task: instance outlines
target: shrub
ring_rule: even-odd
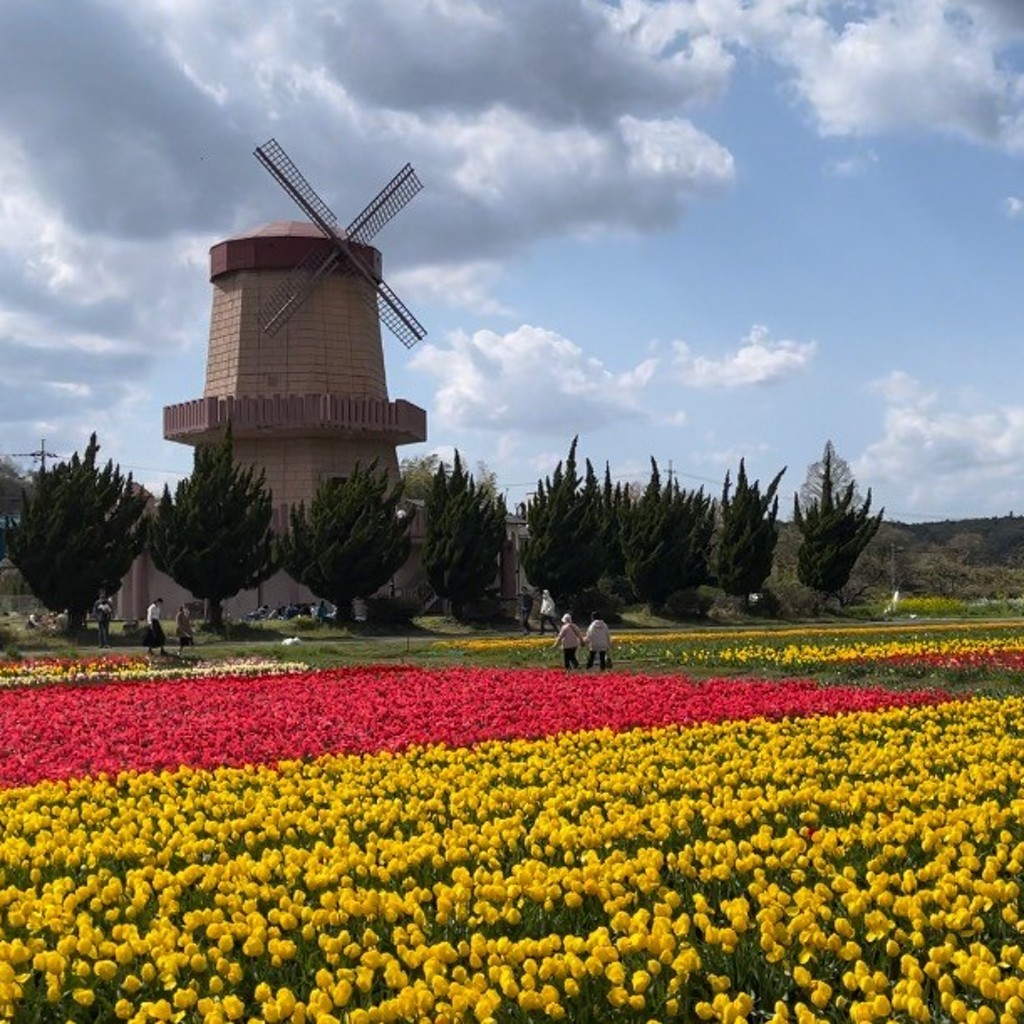
[[[508,623],[509,615],[507,610],[500,599],[495,594],[491,593],[464,604],[461,611],[461,621],[466,623],[487,624],[495,624],[500,623],[504,625]]]
[[[394,597],[374,597],[366,600],[368,621],[386,625],[408,625],[419,614],[421,607],[421,602],[413,597],[398,596]]]
[[[599,590],[617,600],[619,608],[638,603],[639,599],[628,577],[624,575],[608,575],[602,577],[597,584]]]
[[[591,621],[592,615],[596,613],[608,623],[613,624],[621,621],[621,612],[625,603],[621,597],[599,585],[598,587],[588,588],[575,597],[571,603],[570,610],[576,623],[584,627]]]
[[[785,619],[803,619],[816,618],[822,613],[824,606],[823,598],[815,591],[796,582],[788,582],[779,581],[769,590],[765,590],[764,594],[771,594],[770,599],[777,608],[777,617]]]
[[[666,601],[662,611],[665,616],[672,619],[706,619],[714,603],[714,593],[705,588],[688,588],[673,592]]]

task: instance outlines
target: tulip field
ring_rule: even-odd
[[[902,623],[887,625],[806,626],[770,629],[690,630],[683,632],[616,632],[615,653],[620,661],[707,671],[837,673],[844,677],[888,675],[898,680],[936,675],[963,680],[987,676],[996,671],[1019,672],[1024,669],[1024,624],[1011,620],[992,623]],[[497,654],[525,664],[543,657],[552,640],[543,636],[439,641],[437,648],[461,651],[468,655]]]
[[[908,678],[888,687],[858,676],[827,684],[773,661],[771,679],[738,652],[731,672],[693,677],[671,664],[629,672],[629,641],[619,637],[615,671],[567,673],[549,665],[480,665],[432,666],[389,664],[319,669],[252,659],[187,666],[116,657],[0,663],[0,1019],[21,1022],[376,1022],[925,1021],[1014,1022],[1024,1020],[1024,710],[1009,642],[972,645],[982,633],[950,629],[905,656]],[[914,675],[914,657],[1001,674],[1001,695],[967,695]],[[727,638],[658,638],[662,650],[727,649]],[[735,631],[736,652],[756,650],[750,632]],[[805,630],[804,649],[827,650],[825,638]]]

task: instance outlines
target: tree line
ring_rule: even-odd
[[[337,608],[340,619],[350,616],[353,598],[373,596],[409,558],[411,514],[401,481],[394,485],[377,465],[357,466],[347,479],[323,479],[311,501],[292,508],[286,529],[276,536],[272,526],[272,499],[263,474],[234,462],[230,430],[221,443],[196,448],[192,474],[164,492],[151,516],[146,514],[147,494],[110,461],[100,466],[95,433],[83,453],[38,473],[31,491],[23,489],[20,521],[8,527],[9,556],[36,597],[50,610],[67,612],[71,626],[82,625],[100,590],[113,595],[140,551],[148,550],[156,567],[197,598],[207,602],[210,626],[222,627],[224,601],[263,582],[280,568]],[[520,552],[521,566],[534,586],[547,588],[564,607],[579,607],[610,581],[657,612],[675,595],[711,583],[746,602],[762,590],[771,571],[777,537],[778,491],[784,468],[764,487],[748,479],[742,459],[734,482],[728,473],[719,499],[663,478],[653,458],[649,483],[638,493],[612,480],[608,465],[600,484],[589,459],[580,472],[575,438],[565,459],[538,487],[526,506],[527,536]],[[506,540],[507,509],[491,475],[481,466],[481,481],[466,470],[457,451],[450,467],[435,458],[422,488],[427,524],[421,555],[425,578],[458,618],[494,588],[499,553]],[[800,582],[826,596],[836,595],[848,580],[858,557],[880,526],[883,513],[870,513],[871,495],[860,501],[848,469],[828,442],[811,487],[794,496],[794,521],[801,535],[797,571]]]

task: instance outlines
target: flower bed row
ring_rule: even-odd
[[[1019,1021],[1024,1015],[1020,876],[1024,869],[1024,700],[951,702],[831,716],[734,721],[487,742],[468,748],[432,747],[242,769],[197,770],[51,783],[0,793],[0,1015],[42,1020],[344,1021],[693,1021]],[[390,680],[416,686],[414,673],[377,674],[382,693]],[[349,690],[352,706],[367,694]]]
[[[795,629],[668,632],[619,631],[614,637],[615,655],[622,662],[658,662],[678,667],[756,671],[810,672],[838,668],[853,672],[892,669],[904,675],[948,670],[960,674],[982,671],[1018,671],[1024,668],[1024,636],[1018,624],[987,624],[946,624],[825,627]],[[437,646],[473,653],[536,655],[552,643],[542,636],[446,641]]]
[[[126,770],[269,763],[331,752],[398,750],[411,745],[442,742],[456,747],[496,738],[540,737],[566,731],[607,728],[618,731],[641,726],[841,712],[941,701],[947,697],[937,690],[896,694],[880,688],[820,687],[808,680],[771,681],[741,680],[694,682],[675,676],[601,674],[584,678],[557,670],[487,670],[461,667],[445,670],[388,666],[299,672],[286,675],[230,676],[153,681],[144,686],[131,682],[112,682],[99,687],[25,688],[0,692],[0,785],[19,785],[46,779]]]
[[[0,688],[105,682],[112,681],[194,678],[206,678],[213,667],[199,659],[186,657],[159,661],[143,656],[102,655],[92,658],[35,658],[24,660],[0,661]],[[219,676],[244,676],[282,674],[307,668],[304,664],[272,661],[256,656],[217,661],[215,670]]]

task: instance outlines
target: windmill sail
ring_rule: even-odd
[[[264,331],[272,335],[280,330],[316,287],[318,282],[341,262],[365,280],[373,289],[364,296],[377,309],[380,319],[407,348],[426,336],[426,331],[391,288],[379,279],[350,243],[367,244],[423,187],[410,164],[406,164],[344,231],[339,233],[337,218],[276,141],[272,139],[255,150],[255,155],[299,207],[332,243],[334,249],[326,258],[314,250],[274,290],[259,310],[259,321]]]

